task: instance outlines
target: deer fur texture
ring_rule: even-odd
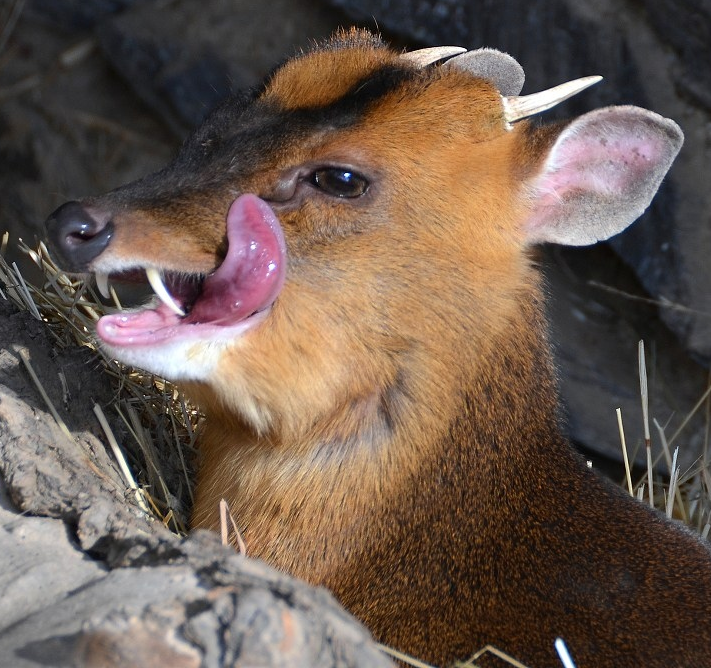
[[[224,103],[184,145],[174,162],[155,174],[102,196],[64,205],[47,222],[51,243],[67,268],[127,279],[144,269],[159,271],[175,305],[155,303],[134,314],[109,315],[98,327],[99,338],[118,358],[178,381],[205,413],[193,526],[218,528],[218,501],[227,498],[250,554],[311,583],[328,587],[381,641],[433,664],[445,665],[490,643],[533,668],[558,667],[553,640],[563,637],[578,668],[711,666],[711,552],[708,545],[592,473],[564,438],[543,310],[544,290],[530,248],[541,241],[585,245],[618,233],[645,210],[681,145],[681,132],[673,122],[633,106],[601,109],[564,124],[507,123],[501,89],[517,95],[523,78],[514,59],[486,52],[486,68],[499,88],[477,71],[477,58],[450,49],[449,58],[405,58],[368,33],[350,30],[280,66],[259,89]]]

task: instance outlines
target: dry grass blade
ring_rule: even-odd
[[[239,551],[242,556],[246,556],[247,553],[246,546],[233,516],[229,510],[229,505],[225,499],[221,499],[219,507],[221,534],[221,541],[223,545],[229,545],[229,529],[227,521],[229,519],[230,524],[236,540]]]
[[[554,645],[560,659],[564,667],[565,668],[576,668],[571,656],[563,639],[561,638],[556,638]]]
[[[706,390],[691,410],[685,417],[681,424],[674,433],[668,440],[668,444],[671,446],[685,429],[691,419],[702,406],[704,406],[711,395],[711,382]]]
[[[668,518],[672,518],[675,500],[677,496],[679,480],[679,469],[677,462],[679,447],[675,448],[673,455],[671,455],[664,428],[655,417],[653,422],[658,431],[664,454],[670,474],[669,489],[667,497],[665,511]],[[679,504],[680,511],[685,522],[688,522],[688,517],[683,504]]]
[[[641,339],[638,345],[639,365],[640,391],[642,406],[644,433],[644,440],[646,449],[647,461],[647,474],[649,498],[649,505],[654,508],[654,492],[653,469],[651,450],[651,438],[649,426],[649,401],[647,377],[645,357],[644,343]]]
[[[404,664],[416,668],[436,668],[431,665],[424,662],[420,661],[386,645],[378,644],[377,646],[382,652]]]
[[[587,285],[624,298],[631,301],[647,304],[663,309],[678,311],[684,313],[689,313],[707,318],[711,316],[707,311],[690,308],[684,305],[673,302],[663,297],[656,299],[645,297],[627,292],[615,287],[593,280],[588,280]]]
[[[669,492],[666,509],[666,514],[668,518],[672,518],[675,499],[677,490],[679,473],[679,469],[677,465],[678,447],[677,447],[674,452],[671,469],[671,476],[669,486]]]
[[[119,308],[105,306],[92,286],[79,277],[67,275],[56,266],[43,243],[35,251],[19,240],[18,245],[42,271],[45,277],[45,285],[39,288],[26,281],[17,266],[8,264],[4,257],[9,241],[6,232],[0,245],[0,284],[5,285],[1,295],[45,323],[59,347],[83,346],[92,350],[104,371],[112,377],[118,388],[116,402],[110,408],[126,426],[124,435],[132,438],[116,438],[105,415],[102,423],[109,443],[113,449],[112,440],[122,441],[117,458],[130,487],[136,491],[138,505],[178,533],[185,533],[187,508],[191,505],[190,473],[189,464],[193,459],[193,448],[201,418],[197,410],[190,406],[171,384],[144,372],[126,367],[105,355],[94,339],[95,322],[105,313]],[[48,407],[61,426],[62,422],[57,409]],[[131,473],[131,469],[138,475],[138,483]]]
[[[143,497],[142,490],[139,489],[132,474],[121,449],[105,416],[102,409],[98,404],[94,404],[93,408],[94,412],[102,427],[123,475],[129,487],[134,491],[138,505],[147,514],[151,513]]]
[[[21,349],[15,349],[29,374],[36,388],[40,394],[47,408],[57,424],[69,440],[73,440],[73,436],[64,421],[59,414],[36,373],[25,351]]]
[[[669,446],[666,436],[664,426],[660,424],[656,418],[653,418],[653,422],[659,434],[662,447],[662,451],[669,471],[673,470],[672,469],[672,457]]]
[[[5,286],[8,296],[24,310],[29,311],[36,319],[41,320],[39,312],[30,292],[30,287],[25,282],[16,264],[9,265],[4,261],[4,251],[0,256],[0,280]]]
[[[616,412],[621,443],[623,455],[623,459],[625,468],[625,475],[630,496],[634,496],[633,486],[626,442],[622,420],[621,409],[617,407]]]
[[[486,645],[465,662],[455,664],[456,668],[476,668],[477,664],[475,662],[485,655],[490,654],[494,656],[515,668],[528,668],[525,664],[521,663],[511,656],[492,645]]]

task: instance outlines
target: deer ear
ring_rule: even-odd
[[[481,48],[479,49],[456,55],[448,60],[443,67],[447,69],[451,68],[468,72],[475,76],[483,78],[493,83],[502,96],[517,96],[523,87],[525,76],[522,66],[509,54],[491,48]]]
[[[683,135],[677,124],[652,112],[637,107],[622,106],[600,109],[586,114],[567,125],[553,144],[538,174],[530,183],[534,201],[533,211],[525,223],[529,243],[550,242],[568,245],[589,245],[608,238],[622,231],[645,211],[683,143]]]

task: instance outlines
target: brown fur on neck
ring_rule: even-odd
[[[216,527],[214,508],[226,488],[234,491],[228,500],[247,544],[248,553],[311,582],[329,587],[346,607],[363,620],[379,640],[439,666],[464,657],[486,644],[494,644],[532,667],[560,666],[550,639],[563,636],[579,666],[655,665],[669,639],[656,633],[654,639],[623,630],[625,624],[663,606],[667,596],[675,597],[673,628],[703,624],[705,598],[692,591],[687,601],[666,589],[666,563],[670,554],[694,576],[688,584],[711,595],[711,575],[703,570],[709,559],[709,550],[689,534],[672,531],[650,511],[592,474],[560,434],[554,377],[548,351],[538,288],[521,290],[517,311],[472,369],[452,369],[452,376],[467,378],[453,403],[433,392],[428,404],[437,410],[437,421],[418,420],[406,398],[395,408],[387,394],[404,390],[396,386],[364,398],[351,416],[359,425],[346,431],[353,438],[337,440],[349,408],[333,415],[333,429],[315,430],[307,443],[286,443],[270,435],[257,436],[247,428],[222,430],[223,422],[209,421],[203,440],[204,459],[201,474],[215,487],[198,486],[195,520],[199,525]],[[689,648],[690,665],[709,665],[708,643]],[[625,663],[625,655],[635,656],[635,664]],[[387,422],[381,417],[389,400]],[[607,638],[602,648],[596,638]]]

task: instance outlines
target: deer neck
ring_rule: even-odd
[[[218,499],[225,497],[246,541],[248,553],[307,580],[330,585],[347,561],[375,539],[394,540],[398,531],[414,532],[413,522],[430,523],[434,517],[458,512],[480,514],[501,501],[501,491],[513,484],[520,486],[547,467],[546,460],[567,456],[567,446],[558,431],[556,391],[536,292],[521,302],[503,332],[470,364],[453,372],[459,387],[445,387],[445,396],[416,397],[416,389],[399,387],[396,383],[345,403],[329,417],[327,428],[314,428],[311,435],[299,443],[285,442],[273,436],[258,436],[243,424],[208,417],[202,444],[203,454],[194,519],[198,525],[216,527]],[[429,540],[436,540],[436,531],[420,527]],[[214,481],[209,489],[204,489],[201,479]]]

